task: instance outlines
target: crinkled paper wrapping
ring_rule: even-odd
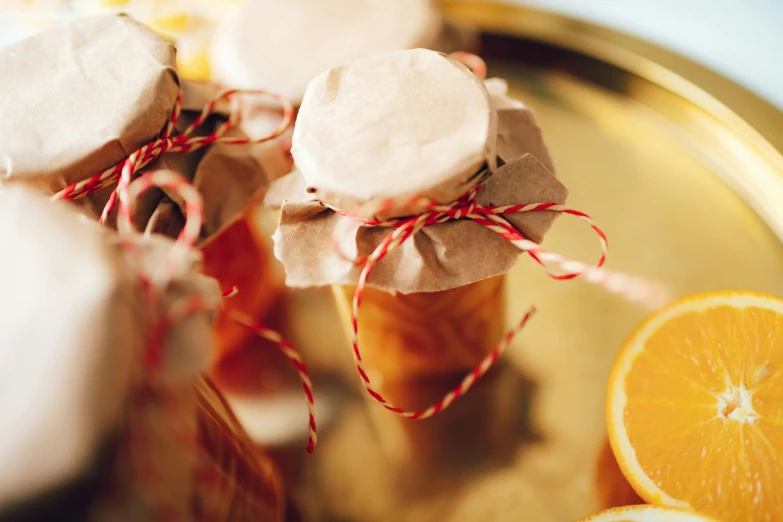
[[[174,242],[160,236],[134,238],[135,253],[124,250],[115,232],[79,214],[71,204],[55,203],[23,184],[0,190],[0,287],[0,356],[6,370],[3,381],[6,391],[0,407],[0,455],[5,463],[0,471],[0,515],[40,520],[73,519],[106,522],[132,522],[158,519],[164,511],[190,520],[246,522],[281,520],[284,506],[282,483],[274,465],[253,446],[238,421],[214,387],[200,376],[212,355],[210,328],[222,296],[215,281],[199,274],[200,256],[193,250],[177,265],[169,282],[159,280]],[[196,312],[172,325],[165,339],[161,387],[150,386],[150,373],[142,361],[156,317],[136,274],[144,273],[160,294],[159,313],[166,314],[190,298],[200,296],[213,311]]]
[[[176,505],[189,505],[192,488],[192,451],[171,435],[172,423],[196,426],[194,385],[212,355],[210,332],[214,312],[196,312],[171,327],[165,341],[162,378],[179,402],[176,415],[159,408],[141,408],[131,399],[138,384],[147,378],[140,361],[154,320],[136,274],[139,269],[153,279],[162,272],[173,242],[163,237],[138,238],[136,257],[127,254],[113,232],[78,214],[72,206],[54,202],[24,186],[13,186],[0,192],[0,287],[0,349],[6,374],[2,384],[7,387],[0,416],[3,432],[0,449],[4,464],[0,473],[0,506],[19,504],[68,483],[76,482],[100,466],[107,441],[130,427],[130,417],[144,425],[144,455],[152,459],[166,486],[159,492]],[[161,313],[165,313],[185,299],[198,295],[217,308],[222,297],[216,282],[198,273],[199,258],[195,253],[177,267],[172,280],[159,288]],[[112,517],[99,520],[140,520],[148,508],[136,490],[145,486],[129,475],[112,486],[125,493],[110,500]]]
[[[428,190],[427,169],[420,169],[422,161],[441,174],[443,182],[424,195],[436,198],[447,193],[451,201],[469,189],[482,162],[497,158],[500,167],[487,169],[491,176],[483,183],[477,199],[480,204],[497,206],[546,202],[564,203],[568,192],[553,174],[554,168],[532,110],[507,96],[506,82],[494,78],[479,86],[489,102],[484,106],[478,97],[469,110],[477,114],[458,123],[479,122],[480,128],[460,128],[457,133],[420,144],[398,136],[410,122],[387,122],[398,117],[399,98],[420,104],[420,121],[442,118],[450,109],[428,90],[389,95],[390,74],[397,72],[394,67],[372,68],[378,73],[370,78],[351,77],[352,65],[331,69],[308,87],[317,110],[305,115],[310,100],[306,97],[295,133],[295,156],[300,169],[311,169],[308,176],[296,171],[272,184],[265,200],[269,206],[281,205],[281,218],[275,236],[275,255],[284,263],[288,286],[303,287],[356,283],[361,268],[342,258],[333,247],[332,236],[340,220],[347,219],[315,199],[315,195],[336,207],[351,211],[350,204],[384,195],[366,177],[372,158],[383,157],[387,163],[371,171],[387,178],[387,188],[409,196],[410,186],[418,186],[417,192]],[[522,252],[496,233],[470,220],[460,220],[426,227],[407,242],[389,253],[374,269],[367,284],[394,293],[432,292],[450,289],[507,272]],[[366,227],[353,220],[338,240],[348,256],[369,255],[393,229],[381,227]],[[506,219],[533,241],[541,242],[557,215],[553,212],[507,214]],[[320,120],[322,113],[331,115],[338,100],[354,100],[356,113]],[[365,121],[379,121],[357,138],[351,133],[351,120],[361,110]],[[431,66],[431,56],[407,56],[409,68]],[[435,78],[450,86],[459,83],[459,73],[452,79]],[[494,119],[498,126],[487,135],[484,126]],[[367,90],[379,92],[376,99],[368,99]],[[431,151],[440,151],[439,157],[431,158]],[[390,139],[403,146],[389,146]],[[296,134],[301,132],[303,139],[297,143]],[[423,80],[417,76],[415,85],[420,86]],[[307,147],[307,151],[297,150],[296,145]],[[482,107],[490,114],[478,115]],[[396,180],[403,180],[399,187],[393,186]],[[397,134],[390,138],[389,127]],[[308,117],[316,123],[308,127]],[[442,129],[434,122],[432,129]]]
[[[53,193],[122,161],[130,153],[156,137],[169,119],[174,107],[179,87],[176,72],[174,47],[155,33],[128,17],[119,15],[79,19],[58,25],[0,50],[0,69],[4,72],[0,85],[0,178],[2,182],[22,180]]]
[[[242,216],[253,202],[262,198],[265,190],[271,181],[287,173],[289,169],[282,152],[269,143],[240,145],[216,143],[204,149],[184,154],[167,153],[144,170],[170,169],[186,177],[204,198],[204,221],[200,240],[205,241],[214,237]],[[134,214],[134,222],[138,228],[175,238],[184,225],[185,204],[170,189],[150,191],[142,196]],[[183,111],[175,128],[181,131],[191,124],[211,98],[219,94],[219,88],[213,84],[185,80],[183,84]],[[230,107],[223,102],[217,106],[216,114],[207,119],[197,130],[197,135],[206,135],[226,121]],[[102,208],[108,200],[111,190],[103,190],[91,197],[94,208]],[[225,135],[231,137],[244,137],[244,133],[235,127]],[[283,117],[280,111],[275,111],[278,126]]]
[[[65,22],[1,50],[0,63],[4,78],[0,88],[0,184],[22,182],[52,194],[119,163],[140,147],[156,139],[171,117],[180,87],[175,58],[176,51],[171,43],[125,15],[104,15]],[[257,193],[273,179],[287,172],[287,166],[279,158],[284,154],[270,145],[215,145],[186,154],[167,153],[144,170],[171,168],[191,180],[204,198],[205,218],[202,239],[212,237],[242,215]],[[162,191],[154,190],[143,195],[135,211],[136,226],[175,237],[183,225],[180,204]],[[177,126],[181,132],[191,123],[218,89],[214,85],[184,82],[183,112]],[[113,189],[113,185],[74,201],[90,216],[99,217]],[[226,120],[226,105],[196,132],[204,135]],[[228,136],[245,136],[236,128],[229,132]],[[266,154],[256,153],[260,147]]]

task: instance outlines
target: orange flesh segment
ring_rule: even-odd
[[[700,510],[730,520],[773,520],[783,512],[783,352],[783,315],[769,309],[751,306],[742,309],[724,305],[700,311],[688,311],[665,322],[644,342],[644,348],[634,359],[624,381],[626,401],[623,423],[638,464],[659,490]],[[662,501],[655,491],[642,492],[647,501]]]

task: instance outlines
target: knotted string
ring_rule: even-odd
[[[130,162],[131,176],[157,159],[166,152],[184,154],[209,146],[214,143],[220,143],[241,145],[267,142],[280,136],[291,126],[294,111],[289,101],[280,95],[261,90],[223,90],[210,100],[193,123],[180,133],[173,134],[182,110],[182,92],[178,94],[171,118],[158,138],[144,145],[130,155],[128,159],[90,177],[69,186],[54,195],[53,199],[75,200],[112,184],[117,181],[126,165]],[[238,123],[240,112],[236,105],[237,95],[264,95],[272,97],[280,103],[283,111],[283,118],[279,126],[270,134],[261,138],[231,137],[224,135]],[[226,101],[233,105],[228,120],[219,125],[213,132],[205,136],[193,136],[193,132],[204,123],[207,118],[214,113],[217,104],[222,101]],[[112,211],[115,205],[116,191],[104,211],[103,222],[107,214]]]
[[[130,154],[126,160],[87,179],[72,185],[54,195],[53,199],[74,200],[118,182],[102,214],[102,223],[119,201],[117,226],[120,243],[127,254],[144,295],[148,312],[153,319],[143,354],[144,386],[134,392],[134,396],[156,400],[174,417],[181,412],[177,398],[169,393],[161,380],[167,335],[176,324],[197,313],[218,310],[222,305],[222,298],[235,294],[235,288],[216,299],[198,295],[182,300],[163,311],[162,292],[176,275],[199,239],[204,214],[202,197],[187,179],[177,173],[166,170],[151,171],[132,180],[135,174],[165,153],[187,153],[215,143],[240,144],[261,143],[278,137],[291,125],[293,111],[289,102],[282,97],[261,91],[243,91],[232,90],[221,92],[209,102],[193,123],[179,135],[172,134],[181,112],[182,96],[180,92],[170,121],[159,137]],[[150,276],[142,267],[141,254],[134,237],[137,233],[133,223],[132,210],[140,195],[154,187],[171,190],[185,203],[185,224],[180,232],[160,272]],[[204,122],[220,100],[229,100],[243,92],[268,94],[282,102],[283,118],[279,126],[269,135],[258,139],[225,137],[225,133],[237,122],[239,113],[235,103],[228,119],[207,136],[192,136],[193,131]],[[309,429],[308,453],[312,453],[317,441],[312,384],[301,358],[287,340],[272,330],[262,326],[243,314],[234,311],[232,319],[275,344],[289,359],[297,370],[308,401]],[[151,509],[166,520],[188,520],[188,516],[165,501],[152,502]],[[185,448],[199,451],[198,434],[189,428],[177,427],[172,435]],[[141,485],[155,492],[157,474],[154,470],[154,462],[141,462]],[[144,455],[145,435],[131,425],[130,449]]]
[[[196,455],[199,450],[195,424],[189,419],[181,417],[187,412],[175,391],[168,389],[163,379],[166,337],[177,323],[194,314],[219,308],[221,302],[207,302],[205,296],[197,295],[176,303],[167,312],[162,305],[162,294],[168,284],[176,275],[176,270],[198,237],[203,217],[203,205],[201,196],[185,178],[171,171],[152,171],[131,182],[132,157],[125,162],[119,184],[114,194],[118,194],[121,202],[117,221],[119,237],[144,294],[146,309],[152,319],[142,354],[142,369],[144,373],[134,392],[138,405],[132,410],[128,429],[130,434],[129,445],[131,470],[155,518],[168,521],[186,521],[191,519],[187,509],[161,494],[165,489],[162,476],[149,456],[147,421],[138,409],[146,409],[156,404],[164,409],[172,438],[192,455]],[[131,213],[134,203],[141,194],[154,187],[171,189],[185,202],[185,224],[169,254],[161,274],[149,276],[141,263],[141,254],[135,242]]]
[[[501,206],[480,205],[476,199],[482,187],[477,186],[450,204],[440,204],[424,197],[411,198],[403,207],[410,210],[410,216],[383,220],[367,217],[378,215],[395,206],[395,200],[388,199],[368,203],[351,212],[329,207],[346,218],[337,225],[332,235],[332,245],[342,258],[362,267],[352,300],[351,315],[351,346],[357,370],[368,393],[386,409],[403,417],[413,419],[426,419],[446,409],[469,390],[491,367],[503,353],[516,335],[527,323],[535,310],[533,306],[521,319],[467,376],[438,402],[423,410],[407,411],[390,403],[374,388],[364,367],[359,344],[359,312],[363,292],[375,265],[425,227],[460,220],[471,220],[498,234],[535,260],[545,271],[548,276],[556,280],[585,279],[627,299],[653,308],[659,306],[668,298],[666,290],[658,285],[637,277],[604,269],[608,244],[607,237],[597,224],[584,212],[552,202]],[[576,217],[588,224],[597,235],[602,254],[593,266],[544,249],[526,237],[505,219],[504,215],[541,211],[556,212]],[[353,221],[367,227],[385,227],[393,229],[369,255],[352,257],[342,250],[343,230]],[[481,58],[468,53],[452,53],[451,57],[465,65],[482,80],[486,75],[486,66]]]
[[[137,258],[138,252],[130,239],[135,232],[132,210],[135,201],[144,192],[156,186],[174,191],[185,203],[185,224],[178,237],[161,274],[157,276],[164,282],[169,281],[176,267],[182,263],[199,238],[203,219],[203,203],[200,194],[185,178],[169,171],[154,171],[132,181],[133,175],[166,152],[184,154],[215,143],[222,143],[239,145],[266,142],[282,135],[292,125],[293,109],[289,101],[281,96],[261,90],[248,91],[228,90],[219,93],[211,99],[193,123],[180,134],[172,135],[182,109],[182,94],[179,93],[172,117],[160,137],[135,151],[123,162],[61,191],[53,198],[76,199],[119,181],[104,210],[101,219],[103,223],[119,199],[117,227],[124,245],[131,255]],[[279,101],[282,107],[283,116],[279,126],[269,134],[255,139],[223,136],[238,122],[240,112],[237,104],[233,103],[228,119],[207,136],[192,136],[193,132],[212,114],[220,101],[235,102],[237,95],[268,95]],[[317,442],[317,438],[312,384],[301,357],[286,339],[273,330],[261,325],[244,314],[233,311],[230,318],[277,346],[291,362],[297,371],[307,400],[309,433],[307,452],[312,453]],[[162,345],[167,330],[179,320],[205,309],[218,309],[214,304],[204,302],[202,297],[197,296],[176,306],[153,327],[147,357],[149,363],[155,366],[160,364]],[[154,286],[140,272],[139,279],[151,306],[157,306],[160,297],[153,294]],[[158,281],[159,288],[166,287]]]
[[[475,200],[482,187],[476,187],[451,204],[439,204],[427,198],[413,198],[405,207],[425,210],[415,216],[380,220],[362,217],[379,213],[392,207],[394,201],[386,200],[365,205],[350,213],[329,207],[348,219],[339,222],[332,235],[332,244],[342,258],[362,267],[352,301],[351,332],[351,344],[357,370],[368,393],[387,409],[403,417],[414,419],[424,419],[441,412],[466,393],[490,368],[506,349],[515,336],[526,324],[534,312],[532,307],[463,381],[436,403],[424,410],[407,411],[390,403],[374,388],[364,368],[359,343],[359,312],[363,292],[375,266],[391,252],[424,228],[432,225],[467,219],[482,225],[496,233],[527,254],[542,266],[548,276],[556,280],[585,279],[625,298],[652,307],[659,306],[667,297],[663,288],[640,278],[602,268],[606,260],[607,248],[607,236],[586,213],[555,203],[540,203],[503,206],[481,205]],[[602,253],[593,266],[547,250],[526,237],[503,217],[511,213],[550,211],[574,216],[587,223],[598,237]],[[365,227],[385,227],[393,229],[369,255],[352,257],[344,252],[341,245],[344,227],[357,220]]]

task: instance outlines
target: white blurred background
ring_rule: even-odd
[[[554,11],[585,20],[599,23],[643,38],[678,52],[717,71],[750,89],[783,109],[783,0],[508,0],[513,2]]]
[[[783,0],[504,0],[554,11],[601,24],[641,37],[678,52],[717,71],[750,89],[783,109],[783,66],[780,59],[783,54]],[[33,5],[46,7],[51,14],[60,11],[69,0],[0,0],[0,45],[25,35],[34,27],[20,22],[12,12]],[[211,6],[217,7],[233,0],[208,0]],[[73,4],[101,3],[101,0],[84,0]],[[176,0],[171,3],[202,2],[207,0]],[[339,2],[340,0],[317,0]],[[37,25],[44,25],[40,19]]]

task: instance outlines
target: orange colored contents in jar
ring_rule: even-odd
[[[501,339],[505,328],[504,279],[501,275],[445,291],[394,295],[372,287],[364,288],[359,314],[359,343],[365,368],[371,376],[378,375],[386,382],[402,381],[424,377],[465,374],[473,369]],[[351,305],[355,288],[351,286],[333,286],[333,291],[343,323],[350,328]]]
[[[223,358],[242,347],[253,334],[247,328],[230,319],[233,311],[242,313],[262,322],[283,292],[283,284],[279,275],[272,264],[272,256],[253,218],[252,210],[201,247],[204,259],[204,273],[216,279],[224,290],[229,290],[233,287],[237,287],[238,293],[225,300],[224,307],[217,319],[213,329],[215,342],[219,358]]]
[[[216,480],[209,483],[209,487],[220,488],[216,504],[209,507],[210,520],[245,522],[258,521],[281,522],[285,515],[285,494],[282,479],[278,470],[268,455],[258,449],[251,441],[224,399],[210,381],[203,379],[196,383],[198,432],[208,465]]]

